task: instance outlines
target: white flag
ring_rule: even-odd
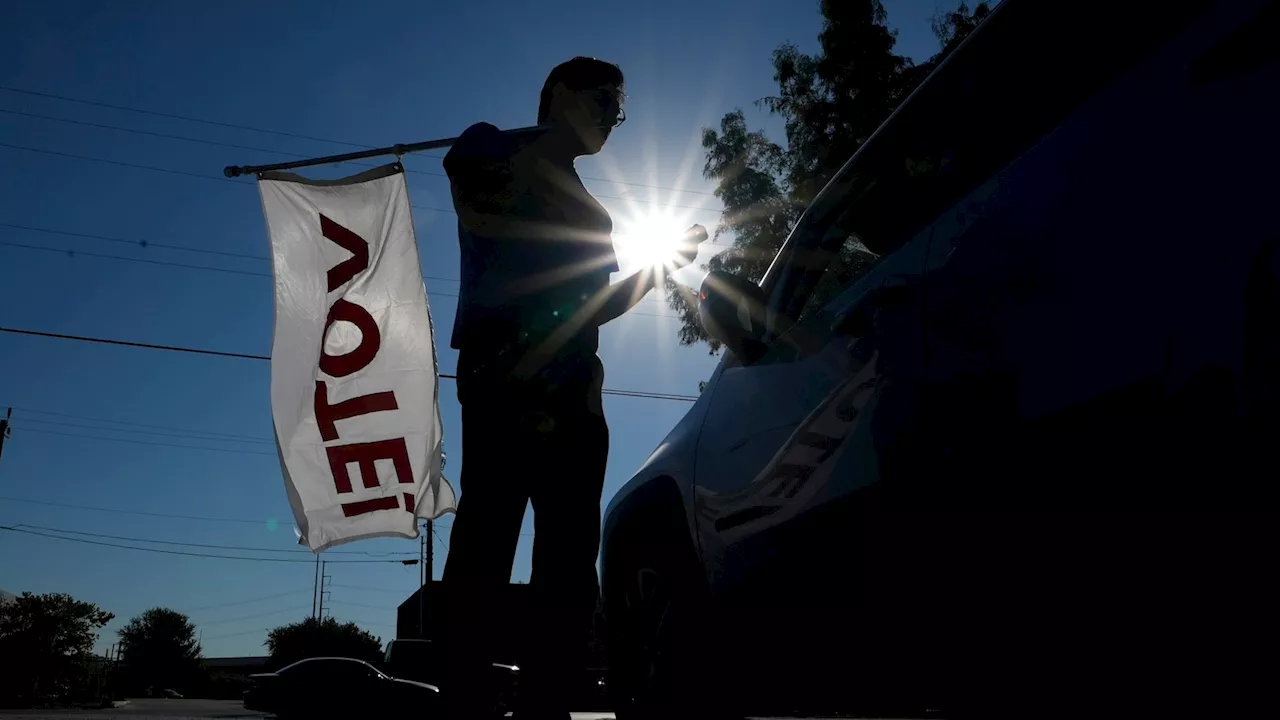
[[[442,428],[438,400],[438,370],[431,319],[421,272],[403,169],[397,162],[343,180],[317,181],[286,173],[263,173],[259,185],[272,248],[275,292],[275,323],[271,362],[272,411],[286,489],[300,533],[299,543],[317,551],[359,539],[386,536],[416,538],[418,517],[435,518],[456,508],[455,493],[442,474]]]

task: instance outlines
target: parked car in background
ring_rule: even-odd
[[[431,641],[426,639],[396,639],[388,642],[384,655],[383,670],[394,677],[428,683],[442,688],[444,680],[445,660]],[[511,664],[491,663],[494,705],[493,711],[496,718],[513,708],[519,680],[519,667]]]
[[[1090,13],[1065,0],[1005,0],[864,144],[810,205],[758,285],[713,272],[700,292],[702,324],[726,349],[695,405],[612,500],[606,512],[600,563],[610,641],[609,683],[619,717],[702,717],[704,710],[747,714],[861,712],[1041,713],[1084,706],[1084,716],[1126,708],[1250,707],[1275,671],[1277,589],[1268,579],[1280,542],[1271,517],[1151,512],[1277,510],[1275,438],[1280,427],[1280,233],[1276,229],[1280,64],[1269,29],[1280,19],[1280,3],[1249,0],[1109,4]],[[875,259],[863,274],[848,270],[869,253]]]
[[[284,718],[303,717],[390,717],[396,715],[425,717],[437,709],[438,690],[434,685],[389,676],[366,662],[349,658],[319,657],[301,660],[275,672],[250,675],[252,686],[244,692],[243,703],[245,709],[271,713]]]

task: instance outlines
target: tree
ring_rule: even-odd
[[[5,672],[0,674],[0,697],[29,697],[61,693],[74,672],[89,658],[96,636],[95,631],[104,626],[115,616],[92,603],[77,600],[68,594],[34,594],[25,591],[21,596],[0,604],[0,656],[7,659]]]
[[[978,4],[971,12],[966,3],[962,2],[954,11],[947,13],[942,13],[934,17],[931,25],[933,32],[941,44],[943,49],[930,62],[935,62],[946,56],[989,15],[990,9],[985,2]]]
[[[200,661],[202,652],[195,635],[196,629],[185,614],[164,607],[154,607],[133,618],[118,632],[123,660],[132,684],[136,687],[154,686],[158,689],[171,688],[183,691],[189,690],[198,679],[201,671]]]
[[[280,667],[308,657],[327,656],[348,657],[377,663],[382,657],[382,642],[380,638],[360,628],[353,622],[340,623],[332,618],[307,618],[302,621],[277,627],[269,632],[266,643],[274,667]]]
[[[755,103],[785,120],[786,147],[776,144],[760,131],[751,131],[740,108],[725,115],[717,128],[703,129],[704,177],[718,181],[714,193],[725,206],[715,237],[732,236],[734,245],[711,259],[704,269],[732,273],[758,282],[809,202],[920,82],[989,14],[984,2],[970,10],[963,2],[953,11],[935,16],[931,27],[942,49],[920,65],[893,52],[897,34],[887,27],[887,15],[880,0],[821,0],[819,7],[824,19],[817,55],[807,55],[791,44],[780,45],[773,53],[774,78],[779,92]],[[706,334],[698,319],[695,294],[667,278],[666,286],[669,305],[683,318],[679,338],[683,346],[705,341],[714,355],[720,344]],[[858,256],[843,259],[841,275],[854,278],[875,259],[849,245]]]

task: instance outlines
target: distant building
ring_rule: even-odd
[[[206,670],[217,671],[233,675],[248,675],[267,671],[266,667],[270,656],[245,656],[243,657],[225,657],[201,658],[201,664]]]
[[[272,669],[268,665],[270,658],[266,656],[244,656],[242,657],[223,657],[201,658],[201,664],[206,673],[199,686],[191,689],[192,697],[201,697],[221,699],[238,699],[250,685],[249,676],[256,673],[268,672]]]

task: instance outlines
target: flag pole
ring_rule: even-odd
[[[229,178],[266,172],[292,169],[351,161],[387,155],[400,155],[448,147],[454,144],[458,138],[452,137],[407,144],[398,144],[384,147],[289,162],[254,166],[228,166],[224,168],[224,175]],[[518,136],[530,135],[545,129],[539,126],[530,126],[503,131],[507,135]]]

